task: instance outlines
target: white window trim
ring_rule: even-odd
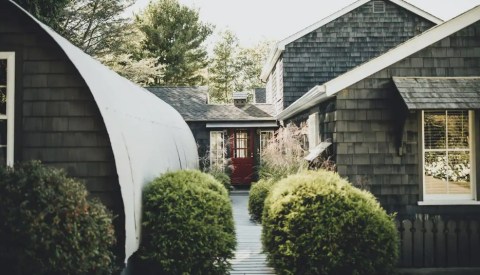
[[[271,133],[271,134],[273,138],[274,132],[274,130],[260,130],[260,139],[259,154],[261,158],[262,154],[262,133]]]
[[[309,117],[307,121],[308,123],[308,131],[309,151],[311,151],[317,147],[320,143],[321,142],[319,124],[319,114],[320,113],[316,112],[314,113],[309,115]]]
[[[6,112],[6,116],[2,116],[2,119],[7,119],[7,147],[6,166],[13,166],[14,162],[14,132],[15,96],[15,52],[0,52],[0,59],[7,59],[7,85],[6,89],[7,93]]]
[[[470,110],[468,111],[469,117],[469,137],[470,153],[471,173],[470,177],[471,189],[471,194],[467,195],[454,195],[450,194],[428,195],[426,194],[425,177],[425,135],[424,112],[422,109],[421,116],[421,121],[422,127],[421,131],[422,146],[421,151],[422,149],[422,183],[423,201],[419,201],[417,205],[471,205],[480,204],[477,200],[476,191],[476,167],[475,154],[476,150],[475,143],[475,127],[474,123],[475,119],[474,115],[474,111]]]
[[[225,151],[226,147],[225,142],[225,132],[223,131],[210,131],[210,137],[209,144],[210,148],[209,153],[209,158],[210,166],[211,168],[213,163],[217,158],[218,157],[213,155],[212,146],[212,142],[214,134],[216,134],[220,133],[221,137],[223,138],[222,147],[222,159],[223,157],[222,163],[225,164]],[[224,169],[224,165],[221,166],[222,170]]]

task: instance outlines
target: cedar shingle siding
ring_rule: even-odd
[[[386,9],[384,13],[372,13],[373,2],[368,3],[287,45],[279,62],[283,62],[283,66],[277,66],[277,70],[283,67],[283,72],[282,76],[284,97],[283,101],[278,101],[277,109],[288,106],[316,85],[321,84],[342,74],[364,62],[385,52],[397,45],[434,26],[434,24],[425,19],[387,1],[385,3]],[[272,85],[273,93],[281,92],[279,86]],[[269,77],[269,81],[280,73],[278,71]]]
[[[16,53],[15,144],[15,162],[36,159],[44,163],[65,169],[69,175],[85,182],[91,194],[101,199],[116,215],[117,236],[119,250],[123,252],[124,228],[124,211],[113,154],[106,128],[97,106],[88,87],[72,64],[61,50],[46,33],[17,9],[5,8],[3,0],[0,6],[0,51],[12,51]]]
[[[421,158],[418,141],[421,137],[419,130],[419,111],[406,112],[407,118],[403,135],[403,156],[398,156],[398,119],[401,114],[398,107],[404,105],[392,80],[393,76],[406,77],[410,76],[427,77],[453,77],[478,76],[480,69],[480,21],[473,25],[371,76],[340,92],[336,98],[336,127],[333,137],[336,147],[336,157],[338,172],[354,183],[366,186],[377,196],[384,207],[391,211],[397,211],[401,214],[426,213],[440,213],[447,214],[460,211],[465,213],[475,208],[471,206],[443,207],[417,207],[421,192],[419,165]],[[476,143],[480,144],[478,134]],[[475,123],[479,126],[478,117]]]

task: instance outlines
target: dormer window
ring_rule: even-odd
[[[373,1],[373,13],[384,13],[385,11],[385,2],[383,1]]]
[[[248,97],[248,93],[246,92],[234,92],[233,95],[233,101],[235,106],[242,106],[246,105]]]

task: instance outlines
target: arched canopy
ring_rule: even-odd
[[[108,133],[115,161],[125,212],[125,252],[127,260],[137,249],[140,241],[142,194],[142,187],[154,178],[167,171],[182,169],[192,169],[198,167],[198,155],[195,140],[188,126],[177,111],[151,93],[115,73],[85,53],[47,26],[39,21],[11,0],[9,1],[21,10],[39,25],[47,34],[51,36],[77,69],[89,88],[99,109]]]

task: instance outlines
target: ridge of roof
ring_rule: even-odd
[[[282,120],[307,109],[335,96],[338,92],[387,67],[443,39],[480,20],[480,5],[471,9],[452,19],[430,29],[417,36],[412,38],[383,54],[369,61],[364,63],[341,75],[323,84],[314,87],[276,116],[278,120]]]
[[[363,5],[373,0],[358,0],[334,13],[299,31],[276,43],[269,56],[265,65],[262,69],[260,77],[265,82],[273,67],[285,49],[286,45],[287,45],[315,30],[333,21]],[[403,0],[385,0],[393,3],[438,25],[444,22],[443,20]]]

